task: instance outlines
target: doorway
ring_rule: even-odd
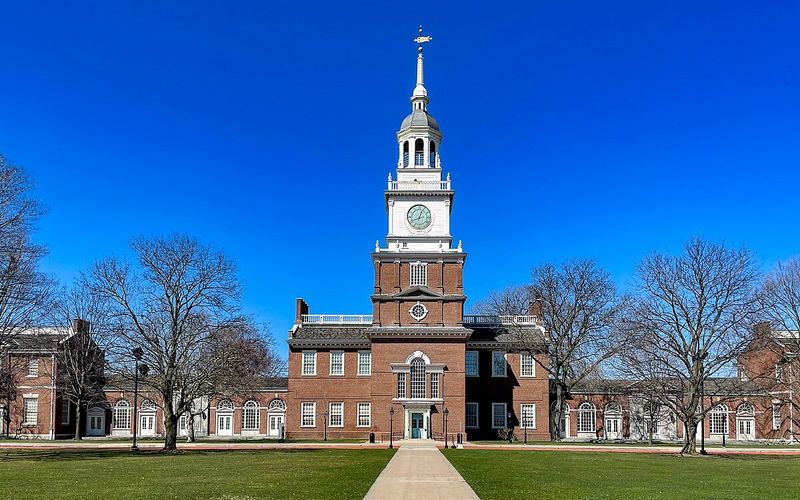
[[[424,418],[423,413],[412,413],[411,418],[411,439],[418,439],[423,438]]]
[[[217,434],[221,436],[232,436],[232,420],[233,418],[231,414],[218,414],[217,430]]]
[[[278,438],[282,437],[281,433],[284,423],[284,414],[271,414],[269,416],[268,437]]]
[[[86,428],[86,436],[105,436],[105,410],[98,408],[88,410]]]
[[[155,420],[156,422],[155,414],[141,414],[140,419],[140,435],[143,437],[152,437],[156,435],[155,428]]]

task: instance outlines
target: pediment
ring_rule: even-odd
[[[392,295],[393,297],[400,298],[443,298],[444,296],[427,288],[419,286],[414,286]]]

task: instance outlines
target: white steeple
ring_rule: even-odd
[[[427,91],[424,85],[424,67],[423,44],[431,41],[433,37],[427,36],[423,36],[423,30],[420,24],[419,31],[419,36],[413,40],[418,43],[417,71],[416,80],[416,84],[411,98],[412,104],[412,110],[419,109],[425,111],[428,102]]]

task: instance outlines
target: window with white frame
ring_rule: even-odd
[[[772,426],[773,430],[779,430],[781,427],[782,418],[781,415],[781,403],[777,402],[772,402]]]
[[[410,286],[427,286],[427,263],[421,262],[413,262],[410,266]]]
[[[127,400],[119,400],[114,407],[112,423],[114,429],[130,430],[131,426],[131,407]]]
[[[520,421],[522,428],[535,429],[535,404],[522,404],[520,414]]]
[[[776,382],[782,382],[782,365],[780,364],[775,364],[775,376]]]
[[[179,419],[178,425],[178,429],[179,433],[185,433],[187,430],[187,422],[188,420],[186,415],[184,413]]]
[[[465,421],[465,428],[479,428],[478,411],[478,402],[466,402]]]
[[[492,403],[492,428],[496,429],[507,428],[507,420],[506,403]]]
[[[589,402],[584,402],[579,405],[577,413],[578,420],[577,425],[577,432],[595,432],[596,418],[596,408],[594,404]]]
[[[371,424],[371,403],[366,402],[362,402],[357,404],[357,427],[369,427]]]
[[[23,398],[23,425],[33,425],[37,424],[38,420],[38,398],[34,396],[27,396]]]
[[[316,351],[303,351],[302,356],[302,375],[316,375],[316,358],[317,354]]]
[[[471,377],[475,377],[479,376],[478,359],[478,351],[466,351],[465,366],[465,371],[466,376]]]
[[[520,360],[520,377],[535,377],[535,362],[533,356],[529,353],[521,353]]]
[[[413,319],[420,321],[425,318],[429,310],[422,304],[418,301],[415,305],[412,306],[409,312]]]
[[[709,414],[709,430],[710,434],[728,434],[728,410],[727,406],[723,404],[719,404],[712,409]]]
[[[259,405],[257,401],[250,400],[243,405],[242,414],[243,414],[242,427],[243,430],[259,430]]]
[[[371,351],[358,351],[358,375],[371,375]]]
[[[62,397],[61,416],[61,425],[68,425],[70,421],[70,400],[66,397]]]
[[[28,360],[26,376],[29,377],[38,377],[39,359],[31,357]]]
[[[344,375],[344,351],[330,351],[330,375],[338,376],[339,375]]]
[[[421,399],[426,397],[426,378],[425,361],[419,357],[412,360],[410,370],[410,381],[411,385],[410,394],[410,398],[417,398]]]
[[[437,399],[440,397],[439,392],[439,379],[440,373],[430,373],[430,397],[433,399]]]
[[[301,427],[315,427],[316,403],[314,402],[301,402]]]
[[[343,422],[344,402],[333,402],[329,404],[329,421],[328,425],[331,427],[343,427]]]
[[[507,377],[507,372],[506,353],[501,351],[492,351],[492,377]]]
[[[406,372],[401,372],[397,374],[397,398],[406,398]]]

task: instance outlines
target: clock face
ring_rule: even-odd
[[[431,214],[429,209],[423,205],[414,205],[409,210],[407,214],[407,220],[412,227],[419,230],[424,229],[430,225],[431,221]]]

